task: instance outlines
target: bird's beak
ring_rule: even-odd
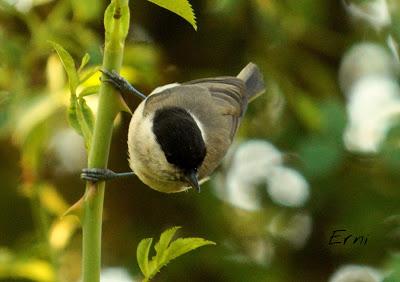
[[[197,171],[195,170],[191,170],[185,173],[185,178],[188,183],[199,193],[200,193],[200,186],[198,182],[197,173]]]

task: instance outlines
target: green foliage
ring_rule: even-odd
[[[90,60],[90,56],[87,52],[82,58],[80,66],[78,70],[78,72],[81,72],[83,69],[87,64]]]
[[[74,61],[71,55],[60,45],[54,42],[50,42],[56,51],[60,58],[68,77],[71,94],[76,95],[76,88],[78,87],[79,83],[79,79],[78,74],[76,70]]]
[[[71,2],[74,14],[75,17],[83,21],[87,21],[92,20],[98,18],[101,14],[103,8],[99,1],[95,0],[88,0],[84,1],[76,0],[71,0]]]
[[[317,104],[309,104],[308,114],[310,121],[314,121],[316,133],[301,141],[297,149],[299,156],[302,161],[304,171],[309,178],[315,178],[324,177],[335,171],[335,169],[339,167],[343,159],[343,152],[341,139],[345,124],[345,114],[339,103],[334,100],[328,100],[323,103]]]
[[[170,11],[182,17],[183,18],[192,25],[195,30],[197,31],[197,27],[195,15],[191,5],[188,0],[176,0],[172,1],[166,0],[148,0],[148,1],[153,3]]]
[[[200,238],[181,238],[171,241],[179,227],[173,227],[168,229],[162,233],[159,240],[155,245],[156,255],[149,261],[149,252],[154,238],[147,238],[142,240],[137,247],[137,256],[138,264],[145,278],[144,281],[148,281],[154,277],[160,270],[164,266],[174,259],[199,247],[207,245],[213,245],[216,243]]]
[[[79,71],[80,83],[81,84],[85,82],[90,78],[98,71],[99,71],[100,67],[99,66],[95,66],[93,67],[88,67],[87,69],[81,70]],[[97,87],[100,85],[96,85]],[[81,97],[81,94],[80,95]]]
[[[82,134],[85,140],[87,149],[88,148],[90,148],[90,144],[92,139],[94,124],[94,117],[93,113],[91,109],[86,103],[85,99],[81,97],[77,99],[77,107],[76,116],[78,120]]]
[[[400,281],[400,254],[394,254],[391,259],[389,267],[392,271],[391,272],[383,281],[384,282],[395,282]]]
[[[99,87],[100,89],[99,85],[93,85],[95,86],[90,86],[83,89],[80,93],[78,97],[81,98],[87,96],[94,95],[92,94],[97,94],[99,91]]]
[[[87,95],[87,92],[91,92],[95,89],[91,88],[83,93],[85,93],[78,98],[76,92],[78,85],[86,80],[96,72],[96,68],[87,74],[81,80],[79,77],[78,71],[76,70],[74,61],[71,55],[60,45],[52,41],[51,43],[59,56],[61,60],[68,77],[71,95],[70,98],[70,105],[68,109],[68,119],[71,126],[75,129],[77,133],[84,137],[87,150],[90,146],[93,133],[94,121],[94,117],[93,113],[84,100],[83,96]],[[85,54],[81,62],[79,69],[80,74],[82,70],[88,62],[90,58],[89,54]]]
[[[333,172],[335,168],[337,168],[340,163],[341,159],[341,150],[340,146],[331,140],[326,138],[316,136],[308,139],[301,143],[298,149],[298,153],[301,160],[304,166],[304,170],[307,176],[311,178],[313,177],[317,178],[326,176]]]
[[[9,250],[1,248],[0,251],[0,279],[7,279],[11,278],[18,279],[29,279],[29,281],[44,282],[51,282],[55,281],[55,275],[54,271],[49,263],[43,260],[35,258],[24,258],[20,257],[16,254]]]
[[[326,281],[336,268],[345,263],[369,263],[390,275],[385,282],[399,281],[399,259],[388,255],[398,250],[398,236],[392,238],[382,231],[380,223],[388,216],[399,213],[400,154],[398,126],[391,129],[383,145],[384,154],[365,155],[347,152],[343,143],[343,129],[347,122],[344,118],[349,97],[340,92],[337,79],[340,62],[346,51],[356,42],[367,39],[385,47],[389,33],[394,39],[393,53],[399,50],[400,34],[400,14],[398,8],[390,5],[391,25],[379,32],[350,19],[341,1],[291,1],[201,0],[202,32],[194,36],[192,28],[180,30],[179,34],[167,33],[165,13],[156,19],[152,13],[139,10],[144,1],[131,2],[135,17],[124,52],[122,75],[141,90],[149,92],[155,87],[166,83],[218,75],[232,75],[251,59],[263,70],[269,91],[251,104],[241,124],[241,139],[262,138],[270,141],[285,153],[285,164],[296,167],[305,177],[310,186],[311,198],[304,209],[312,219],[312,240],[300,249],[293,250],[281,237],[272,238],[266,229],[285,208],[263,201],[264,210],[251,213],[238,210],[217,200],[211,192],[192,199],[190,194],[164,197],[153,193],[137,193],[130,189],[108,198],[107,213],[114,219],[134,223],[134,227],[116,223],[113,232],[104,237],[102,244],[118,251],[105,253],[106,259],[120,265],[127,263],[119,254],[136,234],[176,221],[183,222],[191,221],[192,233],[200,226],[207,236],[224,237],[224,245],[209,254],[202,266],[193,271],[194,262],[184,258],[168,270],[168,281],[181,281],[183,273],[192,280],[247,282],[272,281],[277,282],[298,281],[300,272],[309,281]],[[99,92],[97,71],[105,50],[102,14],[110,0],[94,2],[73,0],[45,1],[19,1],[16,5],[0,0],[0,130],[1,138],[0,159],[4,160],[0,170],[2,185],[0,193],[2,243],[9,254],[0,251],[1,280],[57,281],[55,277],[41,275],[60,271],[73,277],[61,277],[66,281],[79,281],[81,262],[72,254],[81,253],[80,245],[68,243],[73,230],[64,220],[55,220],[69,203],[59,204],[57,198],[75,199],[79,193],[78,171],[59,174],[54,152],[48,149],[54,136],[65,127],[68,109],[72,110],[79,129],[78,110],[83,120],[89,96]],[[40,227],[27,214],[32,194],[36,194],[43,210],[48,216],[49,229],[43,228],[58,244],[51,244],[61,258],[54,266],[41,238],[33,236]],[[74,100],[71,105],[66,76],[57,57],[49,52],[48,40],[55,41],[71,54],[73,69],[78,69]],[[321,246],[326,246],[332,229],[345,228],[352,232],[369,235],[367,246],[327,247],[327,252],[321,252]],[[129,116],[125,115],[115,121],[121,126],[116,129],[109,166],[120,170],[126,162],[126,130]],[[153,247],[158,238],[142,243],[142,264],[150,273]],[[127,32],[129,19],[125,17],[117,32],[109,35],[119,37]],[[113,6],[106,10],[110,26],[114,25]],[[155,216],[147,210],[159,209],[161,204],[162,216]],[[214,174],[215,184],[218,191],[225,188]],[[315,256],[320,258],[318,267],[303,267],[315,263]],[[134,190],[147,189],[136,180]],[[114,1],[125,5],[120,15],[127,11],[126,0]],[[347,2],[357,5],[370,0],[352,0]],[[20,9],[20,4],[29,2],[33,6]],[[159,0],[163,3],[176,4],[177,0]],[[284,232],[289,221],[285,221],[280,231]],[[90,127],[91,119],[87,119],[83,127]],[[114,182],[110,185],[125,185],[125,182]],[[297,213],[298,209],[290,207],[290,212]],[[170,249],[172,239],[166,247]],[[20,224],[12,224],[17,219]]]

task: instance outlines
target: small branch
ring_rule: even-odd
[[[95,184],[87,183],[84,199],[83,230],[83,282],[100,282],[101,258],[101,235],[103,206],[105,186],[105,182],[99,182]],[[100,95],[96,121],[95,121],[93,137],[89,154],[88,163],[89,168],[107,168],[114,119],[122,108],[122,103],[118,94],[111,86],[106,83],[102,83],[99,91]],[[125,26],[129,19],[128,0],[114,0],[107,9],[105,15],[106,40],[105,45],[103,63],[103,69],[119,71],[122,63],[124,44],[126,33]]]

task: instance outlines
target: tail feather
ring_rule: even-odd
[[[260,70],[257,65],[251,62],[247,64],[237,76],[239,78],[243,80],[246,86],[249,101],[255,98],[259,95],[263,93],[265,90],[265,84],[263,78],[263,76]]]

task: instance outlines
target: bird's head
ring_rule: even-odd
[[[206,155],[206,146],[199,123],[189,112],[182,108],[178,107],[165,107],[156,111],[154,115],[152,129],[157,141],[161,148],[168,162],[176,167],[180,171],[180,175],[182,181],[187,183],[199,192],[200,189],[197,172],[204,160]]]

